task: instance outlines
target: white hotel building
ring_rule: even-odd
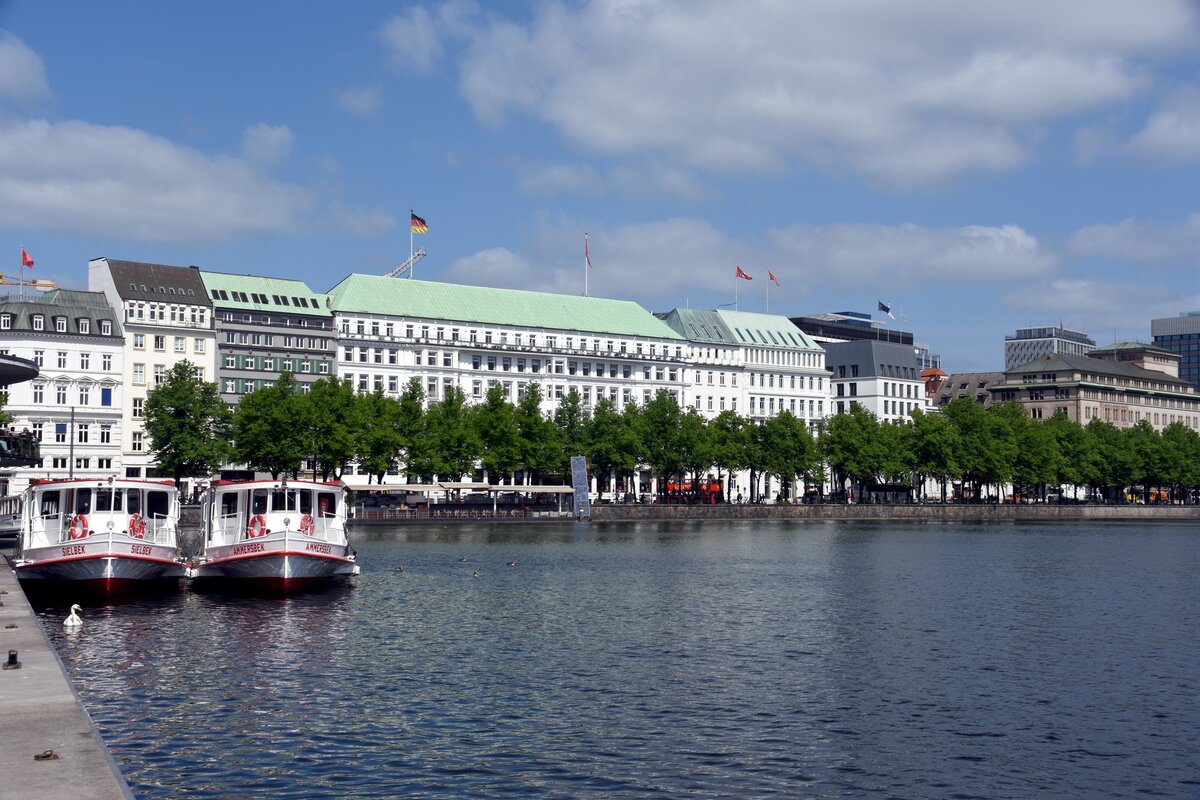
[[[338,333],[337,373],[362,393],[380,388],[389,395],[399,395],[412,377],[419,379],[430,404],[443,398],[448,386],[459,387],[470,402],[481,402],[491,384],[502,385],[507,400],[517,403],[530,383],[539,383],[544,397],[543,412],[551,412],[571,387],[578,390],[586,407],[592,407],[604,396],[620,407],[629,402],[646,402],[660,389],[670,390],[682,404],[684,392],[684,341],[666,325],[634,302],[351,274],[329,292]]]

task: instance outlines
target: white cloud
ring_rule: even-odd
[[[367,116],[374,113],[378,109],[381,99],[381,90],[377,87],[353,87],[337,92],[337,101],[344,109],[358,115]]]
[[[579,193],[596,194],[611,189],[631,197],[642,199],[653,196],[692,200],[711,196],[713,192],[701,182],[693,171],[663,165],[621,166],[604,173],[592,166],[575,164],[541,164],[520,167],[519,187],[524,191],[537,194]]]
[[[362,237],[377,236],[393,230],[397,222],[395,216],[385,211],[374,209],[351,209],[338,202],[332,202],[326,217],[326,223],[332,230],[348,232],[353,235]]]
[[[803,161],[834,170],[850,169],[898,186],[928,184],[971,172],[1005,170],[1024,162],[1041,127],[1073,115],[1123,103],[1152,83],[1155,59],[1196,46],[1197,8],[1185,0],[1156,0],[1132,5],[1111,0],[1086,7],[1029,0],[983,6],[945,0],[901,4],[825,2],[587,2],[572,4],[550,1],[537,6],[526,23],[456,9],[454,27],[441,21],[449,16],[407,12],[400,27],[426,30],[430,44],[396,43],[393,53],[427,69],[444,44],[462,42],[460,89],[480,119],[497,125],[513,114],[529,114],[555,127],[578,147],[607,156],[643,155],[691,168],[766,171]]]
[[[151,241],[200,241],[223,240],[247,233],[293,229],[314,207],[315,195],[301,187],[266,179],[240,159],[224,156],[209,156],[139,130],[78,122],[28,121],[0,126],[0,224],[11,227],[32,227]]]
[[[1200,159],[1200,90],[1188,88],[1174,93],[1149,119],[1143,129],[1130,139],[1129,148],[1134,154],[1151,161],[1166,163],[1176,163]]]
[[[1116,224],[1102,224],[1083,227],[1071,235],[1068,245],[1073,254],[1099,256],[1136,261],[1173,261],[1191,265],[1200,264],[1200,214],[1191,214],[1182,221],[1174,223],[1141,222],[1131,217]]]
[[[247,128],[243,135],[242,154],[246,162],[264,171],[275,169],[285,163],[290,155],[294,137],[287,126],[269,126],[262,122]]]
[[[386,22],[381,33],[391,59],[397,66],[414,69],[420,72],[428,72],[442,56],[441,31],[436,19],[427,9],[415,5],[404,13],[396,15]]]
[[[1044,278],[1058,270],[1056,258],[1042,249],[1035,238],[1017,226],[934,229],[911,226],[838,225],[820,228],[798,226],[769,233],[766,241],[742,241],[700,219],[682,217],[591,232],[590,253],[594,269],[588,274],[591,288],[596,295],[634,299],[656,310],[691,302],[710,302],[714,297],[732,299],[734,265],[743,265],[756,279],[738,289],[761,303],[768,268],[779,277],[784,286],[771,287],[773,302],[791,302],[818,290],[919,291],[935,280],[940,288]],[[562,218],[540,221],[521,252],[490,250],[457,261],[443,273],[447,280],[501,287],[577,293],[583,290],[582,251],[583,225]]]
[[[0,31],[0,101],[10,100],[21,101],[35,100],[49,95],[49,87],[42,60],[38,54],[18,39],[10,34]]]
[[[1039,312],[1049,318],[1072,320],[1068,326],[1091,332],[1094,339],[1103,343],[1111,338],[1149,340],[1149,319],[1177,316],[1182,309],[1200,308],[1200,295],[1182,296],[1178,291],[1165,285],[1143,281],[1098,280],[1075,277],[1064,277],[1026,284],[1007,293],[1004,298],[1005,305]]]

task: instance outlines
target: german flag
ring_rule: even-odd
[[[411,213],[411,232],[414,233],[424,234],[428,231],[428,227],[426,221],[414,213]]]

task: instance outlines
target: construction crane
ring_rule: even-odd
[[[394,278],[402,278],[406,273],[410,273],[415,263],[426,256],[427,252],[423,247],[413,252],[408,259],[385,275],[385,277]]]
[[[58,288],[56,282],[45,279],[38,279],[30,281],[26,281],[17,279],[7,278],[2,274],[0,274],[0,285],[13,285],[25,287],[25,286],[32,287],[40,291],[49,291]]]

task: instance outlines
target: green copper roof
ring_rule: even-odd
[[[330,318],[332,314],[326,301],[326,295],[312,291],[304,282],[297,280],[222,273],[200,270],[200,275],[214,307],[279,313],[283,312]]]
[[[794,325],[787,316],[760,313],[720,310],[716,312],[728,328],[732,329],[738,343],[749,346],[783,347],[816,350],[822,349],[814,340]]]
[[[329,292],[336,312],[383,314],[422,319],[471,322],[556,330],[571,330],[676,340],[681,338],[676,332],[641,306],[631,301],[461,285],[368,275],[351,274]]]
[[[734,333],[724,322],[717,311],[683,308],[677,308],[660,316],[667,324],[690,341],[711,344],[721,344],[735,347],[741,344]]]

